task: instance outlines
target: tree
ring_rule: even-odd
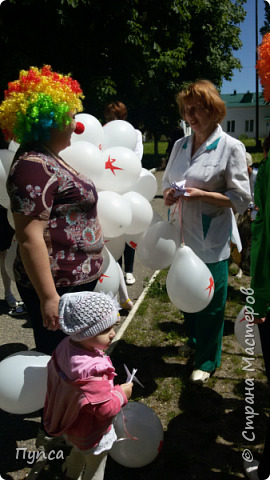
[[[239,23],[246,17],[243,6],[246,0],[113,0],[36,0],[7,0],[0,6],[0,43],[2,66],[0,81],[1,92],[6,88],[7,82],[16,79],[21,68],[27,69],[32,65],[52,64],[53,69],[66,73],[70,71],[81,84],[85,95],[85,110],[103,120],[103,108],[107,102],[118,99],[124,102],[128,109],[128,120],[135,125],[147,130],[154,135],[156,142],[162,133],[169,135],[180,119],[175,103],[175,95],[185,82],[204,77],[210,79],[220,88],[223,79],[231,79],[233,68],[240,68],[241,64],[232,54],[241,47]]]
[[[260,32],[262,36],[266,33],[270,31],[270,6],[266,1],[265,3],[265,16],[264,25],[260,30]]]

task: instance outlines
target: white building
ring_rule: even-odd
[[[227,94],[221,95],[222,100],[225,102],[227,110],[226,116],[221,125],[224,131],[232,136],[232,137],[237,138],[245,133],[250,138],[256,138],[256,93],[252,93],[250,92],[237,94],[236,89],[233,94]],[[259,93],[259,137],[262,138],[266,137],[269,133],[270,129],[270,106],[265,103],[262,93]]]

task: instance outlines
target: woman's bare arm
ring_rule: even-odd
[[[44,231],[47,226],[47,221],[41,220],[36,217],[31,217],[14,213],[15,235],[18,242],[21,256],[26,272],[38,295],[40,300],[40,304],[44,327],[46,327],[50,330],[56,330],[60,328],[59,325],[58,306],[60,298],[56,290],[51,271],[48,253],[44,238]]]

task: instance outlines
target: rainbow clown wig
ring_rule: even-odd
[[[71,111],[80,112],[83,110],[81,99],[84,98],[79,83],[68,75],[66,76],[53,72],[50,66],[46,65],[41,69],[33,67],[28,71],[21,70],[18,80],[9,83],[8,88],[5,92],[4,100],[0,105],[0,126],[7,140],[13,139],[19,143],[35,140],[43,141],[49,138],[51,128],[58,128],[62,129],[71,122],[71,118],[67,113]]]
[[[263,37],[262,42],[258,49],[258,61],[256,66],[262,87],[263,87],[263,94],[264,98],[268,103],[270,100],[270,33],[266,33]]]

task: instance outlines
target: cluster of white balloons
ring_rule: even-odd
[[[152,208],[150,203],[157,191],[157,182],[154,175],[142,167],[140,160],[134,151],[137,139],[136,131],[130,123],[122,120],[114,120],[103,127],[97,118],[89,114],[83,113],[76,115],[76,121],[80,127],[71,136],[71,146],[60,152],[61,157],[73,168],[93,181],[99,193],[97,209],[106,244],[103,250],[104,266],[103,274],[97,283],[96,291],[112,292],[116,294],[119,288],[120,277],[116,263],[123,253],[126,243],[137,250],[137,254],[141,263],[155,270],[171,267],[167,279],[167,291],[172,302],[183,311],[196,312],[206,307],[213,297],[214,285],[211,273],[204,263],[187,247],[180,246],[180,233],[173,224],[162,219]],[[0,186],[3,178],[5,183],[7,174],[14,152],[5,150],[0,152],[1,161],[0,166]],[[7,259],[6,268],[11,272],[14,259],[15,245]],[[8,207],[9,200],[5,196],[3,205]],[[13,143],[10,148],[15,151],[18,145]]]
[[[97,207],[99,219],[105,239],[105,246],[103,250],[104,266],[103,273],[98,282],[95,290],[100,291],[118,293],[120,279],[119,270],[116,263],[123,253],[126,243],[133,242],[132,246],[136,248],[138,239],[156,217],[150,203],[157,191],[157,184],[155,176],[150,172],[143,168],[140,160],[134,151],[137,140],[137,133],[131,124],[122,120],[116,120],[108,123],[102,127],[98,119],[88,114],[77,114],[75,120],[82,126],[80,134],[74,132],[71,138],[71,146],[60,152],[61,157],[72,167],[92,180],[98,191],[98,202]]]

